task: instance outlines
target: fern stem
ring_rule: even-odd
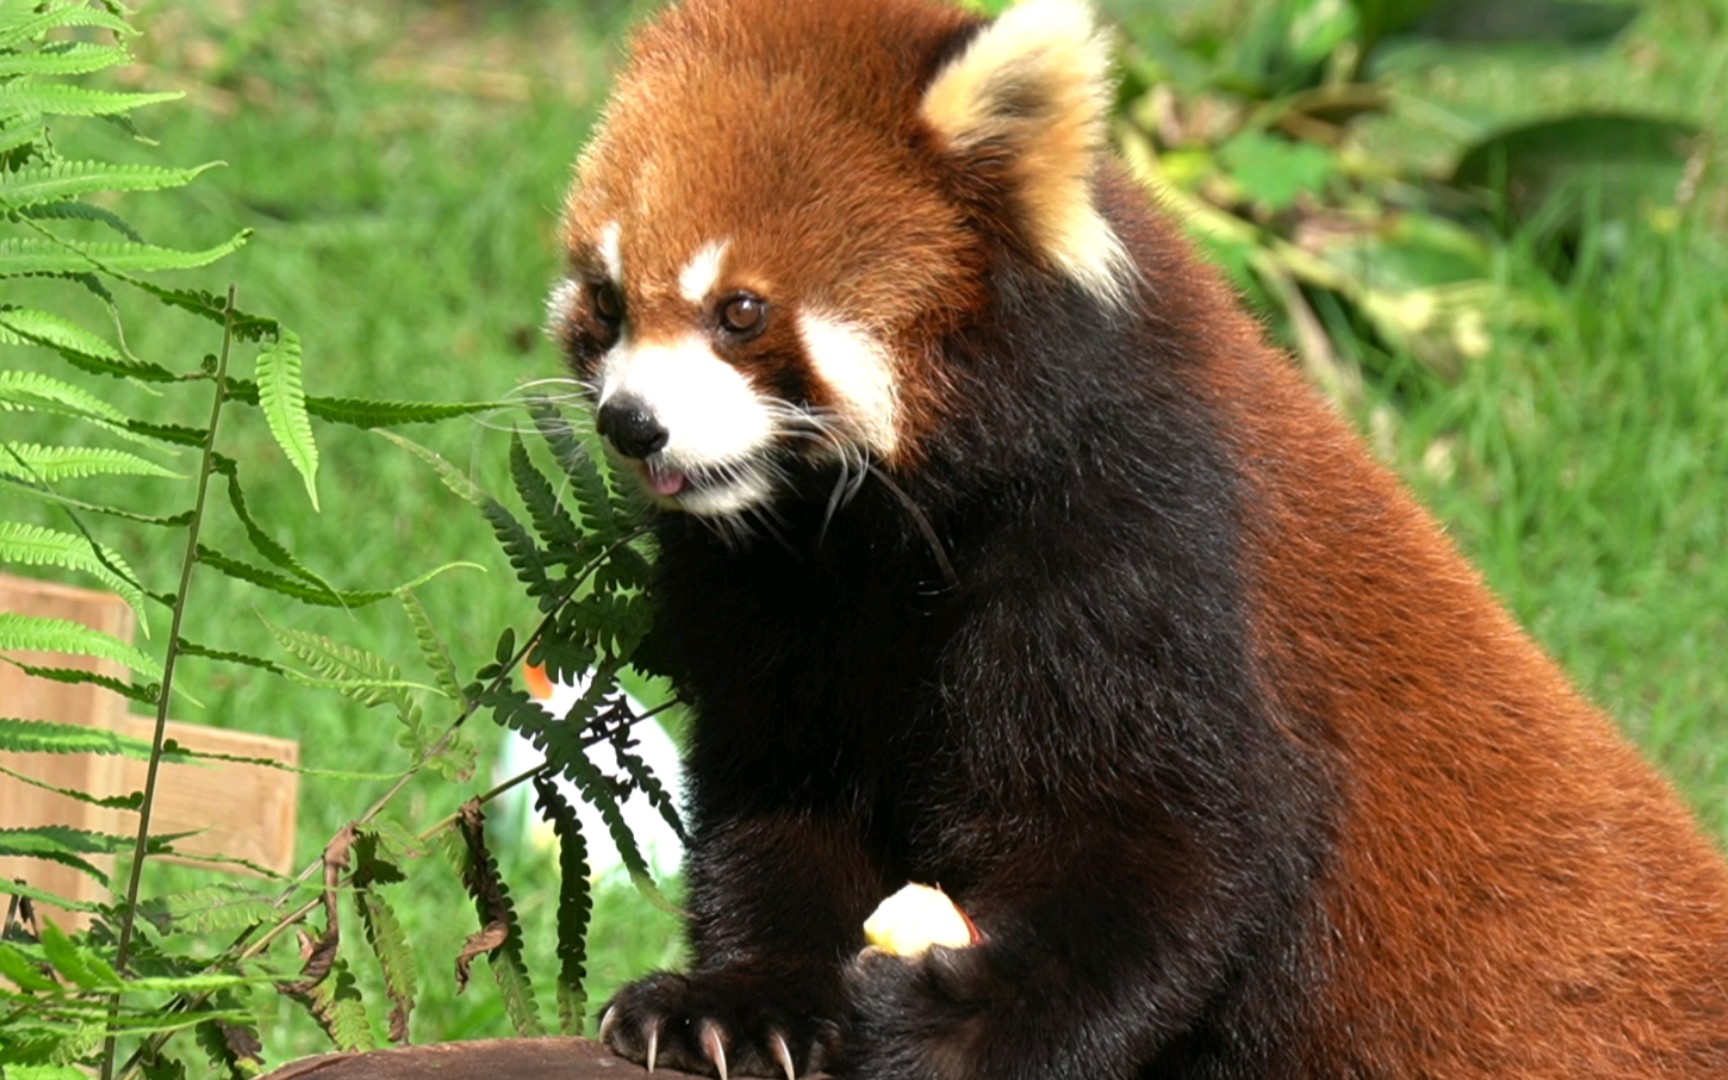
[[[166,725],[179,652],[180,631],[188,599],[193,570],[198,560],[198,540],[206,506],[210,475],[214,472],[216,438],[226,390],[226,373],[232,344],[235,288],[231,283],[228,290],[222,344],[214,376],[214,391],[208,428],[200,464],[198,484],[165,653],[162,687],[158,697],[151,755],[149,759],[117,945],[115,967],[122,976],[126,973],[133,936],[142,871],[147,855],[150,823],[165,740]],[[101,1071],[102,1080],[112,1080],[116,1047],[116,1036],[111,1033],[105,1037]],[[110,1029],[118,1015],[121,996],[116,993],[110,1006]]]

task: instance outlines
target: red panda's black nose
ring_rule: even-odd
[[[633,398],[620,398],[608,402],[600,407],[597,418],[597,429],[600,435],[609,441],[619,453],[634,459],[643,459],[664,447],[669,439],[669,433],[640,401]]]

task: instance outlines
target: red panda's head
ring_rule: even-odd
[[[550,297],[552,329],[596,399],[600,432],[663,507],[724,519],[789,495],[789,467],[915,464],[923,438],[945,408],[942,342],[985,304],[991,264],[1004,251],[1051,276],[1065,277],[1104,304],[1119,300],[1133,271],[1123,246],[1095,204],[1094,182],[1108,98],[1108,48],[1084,0],[1029,0],[990,23],[936,0],[685,0],[643,29],[593,140],[580,158],[564,221],[568,273]]]

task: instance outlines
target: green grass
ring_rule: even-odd
[[[553,230],[570,163],[599,102],[624,4],[577,10],[527,3],[487,17],[484,6],[259,2],[234,23],[231,4],[158,4],[145,10],[142,85],[186,88],[190,100],[139,117],[158,150],[91,123],[66,135],[136,160],[229,163],[183,193],[130,200],[122,209],[149,238],[186,247],[214,243],[241,226],[259,230],[252,245],[199,284],[239,283],[242,306],[279,316],[305,338],[308,389],[321,394],[450,400],[495,398],[560,367],[538,330],[543,290],[558,266]],[[1561,298],[1569,313],[1563,332],[1542,340],[1498,328],[1493,352],[1451,384],[1400,358],[1379,358],[1361,421],[1527,626],[1664,767],[1719,838],[1728,831],[1728,545],[1728,240],[1708,220],[1596,240]],[[304,495],[256,417],[240,414],[223,447],[249,464],[251,499],[312,568],[341,585],[379,585],[453,558],[484,563],[485,574],[455,573],[421,591],[466,671],[489,659],[499,628],[532,619],[485,524],[420,465],[371,434],[323,429],[322,515],[304,513]],[[1467,66],[1420,76],[1416,88],[1471,110],[1561,84],[1618,101],[1649,100],[1700,119],[1701,103],[1723,99],[1723,3],[1656,2],[1632,39],[1584,69],[1496,71],[1492,87]],[[397,761],[393,720],[320,694],[294,694],[245,670],[192,665],[187,686],[207,707],[182,718],[299,738],[311,767],[386,770]],[[509,1027],[482,975],[464,998],[454,996],[449,966],[472,923],[471,905],[436,867],[394,896],[418,950],[424,998],[413,1028],[418,1041],[506,1035]],[[599,889],[591,950],[591,998],[675,955],[675,924],[617,885]],[[499,845],[544,992],[549,982],[555,865],[540,850]],[[200,619],[188,636],[271,654],[253,593],[206,573],[194,585]],[[406,660],[416,655],[410,627],[385,607],[349,614],[261,605],[259,612]],[[305,778],[299,857],[309,859],[383,787]],[[480,421],[415,431],[493,488],[502,488],[507,433]],[[134,320],[129,329],[137,354],[182,364],[217,347],[208,327],[184,319]],[[324,1047],[299,1009],[273,1004],[264,1024],[272,1062]],[[470,791],[422,779],[408,790],[403,818],[425,825],[450,812]],[[119,545],[140,572],[165,582],[179,553],[143,535]],[[1533,260],[1514,246],[1504,257],[1510,279],[1534,275]],[[203,407],[139,397],[141,410]],[[487,746],[498,738],[483,719],[475,732]]]
[[[1728,837],[1728,682],[1718,659],[1728,652],[1728,369],[1720,361],[1728,315],[1728,256],[1718,236],[1638,234],[1613,262],[1584,273],[1567,296],[1571,314],[1561,335],[1547,342],[1500,335],[1494,353],[1442,388],[1417,371],[1381,387],[1383,399],[1396,396],[1400,404],[1390,441],[1393,459],[1521,620],[1593,697],[1662,765],[1718,837]]]

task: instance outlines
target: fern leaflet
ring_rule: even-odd
[[[44,404],[60,407],[70,413],[122,425],[126,423],[127,418],[122,412],[95,395],[81,388],[39,372],[8,370],[0,372],[0,411],[37,408]]]
[[[509,464],[516,490],[529,512],[537,533],[549,553],[549,561],[581,564],[587,560],[583,553],[583,534],[560,501],[554,488],[534,465],[520,438],[512,438],[509,456]]]
[[[119,554],[111,550],[97,547],[84,536],[18,522],[0,521],[0,561],[23,565],[48,565],[76,571],[94,576],[129,604],[148,634],[148,615],[144,603],[144,594],[133,573]]]
[[[124,165],[87,161],[58,161],[53,163],[0,174],[0,206],[16,211],[47,203],[61,201],[104,192],[155,190],[183,186],[205,171],[216,166],[214,162],[191,168],[177,169],[139,165]]]
[[[29,237],[0,240],[0,277],[40,274],[73,274],[95,269],[117,273],[195,269],[210,264],[243,246],[250,237],[251,230],[243,230],[225,243],[197,251],[188,251],[127,242],[108,242],[78,243]]]
[[[556,990],[562,1034],[573,1035],[581,1034],[586,1006],[585,981],[586,941],[592,908],[587,849],[575,811],[559,793],[554,784],[543,776],[536,776],[533,781],[537,796],[536,805],[545,819],[551,822],[559,842],[560,887],[556,920],[557,930],[556,956],[559,962]]]
[[[162,679],[162,668],[158,661],[117,638],[74,621],[12,612],[0,612],[0,651],[32,651],[94,657],[113,661],[133,671],[158,680]]]
[[[55,45],[34,54],[0,54],[0,80],[25,75],[44,75],[57,76],[87,74],[128,63],[133,59],[131,53],[123,47],[98,45],[90,42],[69,42]]]
[[[283,331],[278,343],[258,354],[256,365],[260,408],[277,443],[303,479],[310,502],[317,509],[316,473],[318,464],[318,452],[307,413],[302,381],[301,345],[298,336],[290,331]]]
[[[64,479],[106,475],[126,475],[181,479],[185,477],[149,460],[124,451],[104,448],[48,446],[34,444],[0,443],[0,473],[24,479],[52,482]]]

